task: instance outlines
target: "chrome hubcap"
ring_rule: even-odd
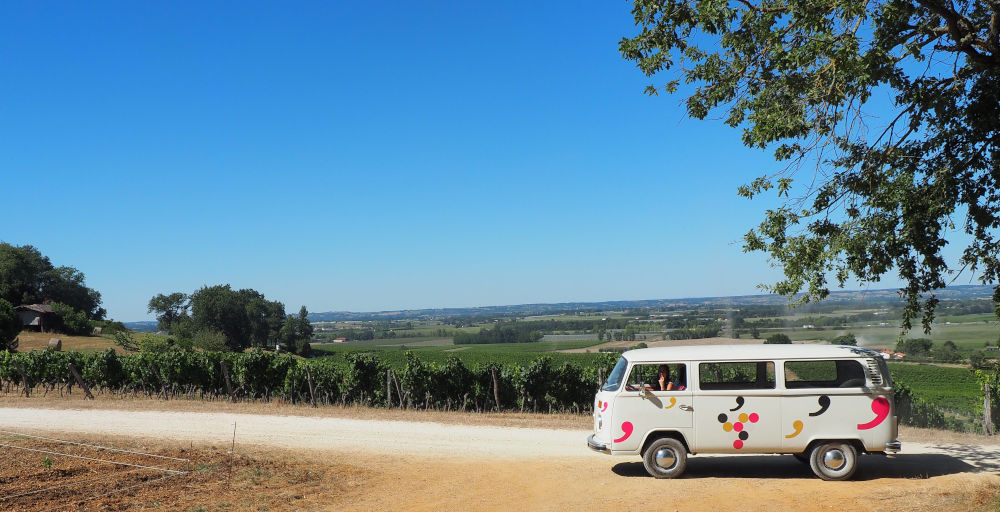
[[[676,463],[676,455],[673,450],[666,448],[660,448],[655,455],[655,461],[658,466],[664,469],[671,469]]]
[[[826,467],[832,470],[839,470],[843,468],[846,463],[846,457],[843,451],[838,449],[832,449],[825,452],[823,462]]]

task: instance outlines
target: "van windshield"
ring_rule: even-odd
[[[628,364],[626,358],[620,358],[608,377],[606,382],[602,388],[605,391],[616,391],[620,386],[623,380],[626,369]]]

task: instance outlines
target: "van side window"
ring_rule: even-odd
[[[687,385],[686,368],[685,364],[667,363],[651,363],[634,365],[627,381],[627,390],[636,391],[643,385],[647,390],[658,391],[681,391],[686,389]],[[664,388],[661,388],[660,377],[661,367],[665,368]]]
[[[813,361],[788,361],[784,363],[784,371],[785,385],[787,389],[862,387],[866,384],[864,367],[858,360],[815,360]]]
[[[699,368],[699,384],[701,390],[731,390],[754,389],[775,389],[775,371],[774,363],[769,361],[749,361],[747,362],[730,362],[700,363]]]

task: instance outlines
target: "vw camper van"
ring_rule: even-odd
[[[640,456],[648,473],[657,478],[675,478],[684,472],[688,455],[702,453],[744,454],[776,453],[793,455],[810,466],[815,474],[825,480],[847,480],[856,472],[859,455],[899,452],[892,383],[886,363],[879,352],[851,346],[793,344],[789,345],[746,345],[678,346],[625,351],[594,398],[594,432],[587,440],[589,448],[606,454]]]

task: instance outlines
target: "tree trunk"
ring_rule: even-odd
[[[995,433],[994,425],[992,416],[991,389],[990,385],[987,381],[984,385],[984,415],[983,420],[984,430],[987,435],[994,435]]]

